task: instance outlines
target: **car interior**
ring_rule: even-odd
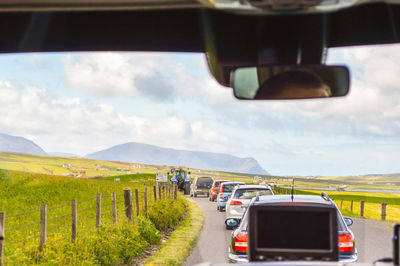
[[[100,0],[0,0],[0,51],[3,55],[29,53],[80,52],[142,52],[189,53],[204,54],[210,74],[221,86],[220,90],[230,90],[237,101],[246,102],[250,101],[299,100],[317,98],[346,97],[352,90],[350,69],[345,64],[327,65],[328,48],[395,44],[400,43],[400,1],[394,0]],[[290,257],[294,264],[301,260],[306,263],[309,257],[322,259],[321,264],[338,260],[337,237],[329,238],[332,234],[337,234],[336,209],[321,209],[315,208],[311,211],[299,206],[296,213],[283,213],[287,208],[271,208],[277,220],[267,220],[276,227],[282,219],[296,221],[296,217],[306,217],[302,229],[285,234],[285,242],[264,241],[261,237],[273,233],[259,225],[269,207],[250,208],[250,223],[254,224],[249,235],[249,263],[267,261],[279,264],[282,256]],[[394,243],[384,243],[388,250],[393,248],[394,258],[390,265],[399,265],[399,226],[394,229]],[[313,235],[313,243],[298,241],[304,234]],[[256,190],[244,192],[242,197],[249,199],[256,195]],[[235,187],[222,185],[224,192],[231,191]],[[204,196],[208,193],[211,185],[209,181],[204,189]],[[312,234],[317,226],[322,237]],[[328,106],[331,99],[323,99]],[[273,252],[273,258],[264,255]]]

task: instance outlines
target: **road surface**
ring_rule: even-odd
[[[231,231],[226,230],[224,225],[225,213],[216,210],[216,202],[211,202],[204,197],[193,198],[197,202],[204,213],[206,221],[201,234],[199,240],[192,253],[186,261],[186,265],[193,265],[204,262],[219,263],[227,263],[227,252],[230,239]],[[380,258],[392,256],[392,224],[383,222],[356,218],[353,218],[354,224],[349,228],[354,232],[356,239],[356,244],[359,254],[359,262],[372,262]]]

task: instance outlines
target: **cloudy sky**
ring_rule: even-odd
[[[278,175],[344,175],[400,172],[400,60],[400,46],[377,46],[329,50],[328,64],[345,64],[349,66],[353,75],[351,92],[346,98],[293,101],[282,101],[252,102],[235,100],[231,89],[220,86],[210,75],[203,54],[127,53],[75,53],[2,55],[0,62],[0,111],[3,115],[0,121],[0,132],[30,138],[48,152],[67,152],[82,155],[123,143],[133,141],[173,148],[228,153],[241,157],[254,157],[270,173]]]

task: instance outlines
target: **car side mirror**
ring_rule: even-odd
[[[239,220],[234,218],[228,218],[230,219],[226,219],[225,222],[226,226],[232,228],[237,228],[239,224]]]
[[[353,224],[353,220],[350,218],[344,218],[344,220],[347,226],[351,226]]]

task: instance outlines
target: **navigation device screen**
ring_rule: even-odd
[[[330,217],[329,213],[323,212],[312,212],[300,211],[292,212],[273,210],[267,211],[258,211],[257,218],[258,228],[257,245],[258,248],[290,249],[308,249],[329,250],[331,245],[330,236]]]

